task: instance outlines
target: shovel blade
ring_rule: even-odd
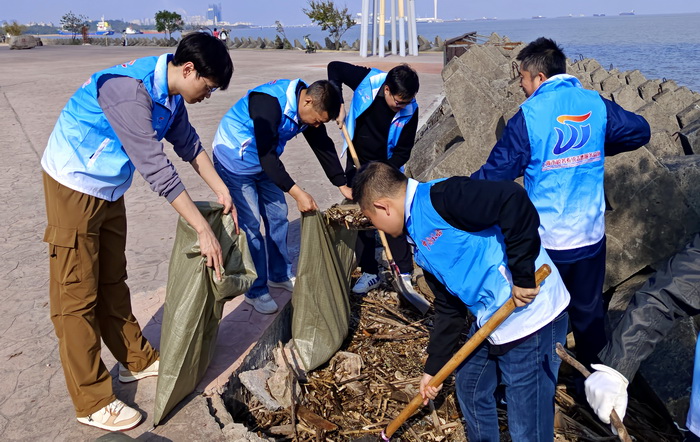
[[[393,285],[396,291],[423,315],[425,315],[430,308],[430,304],[421,294],[417,292],[411,287],[407,287],[401,277],[397,264],[393,261],[390,265],[392,271],[393,281]]]

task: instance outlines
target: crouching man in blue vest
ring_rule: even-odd
[[[342,91],[343,83],[355,91],[346,118],[345,105],[341,106],[341,110],[337,120],[339,127],[346,123],[348,133],[351,138],[361,165],[374,161],[384,161],[402,170],[405,163],[409,160],[414,143],[418,124],[418,107],[415,97],[419,89],[419,79],[417,74],[410,66],[403,64],[392,68],[388,73],[377,70],[342,62],[334,61],[327,66],[328,79]],[[354,293],[362,294],[379,286],[378,264],[375,258],[376,239],[374,230],[357,232],[356,252],[359,265],[363,272],[352,289]],[[401,273],[401,277],[407,290],[412,290],[411,276],[413,265],[411,249],[403,234],[397,238],[387,237],[389,247]],[[348,155],[346,169],[346,173],[350,186],[356,171],[352,158]],[[348,147],[345,142],[343,154]]]
[[[363,211],[377,228],[395,237],[405,232],[414,246],[416,263],[425,270],[425,277],[435,296],[435,317],[428,347],[428,357],[420,387],[422,397],[434,399],[441,387],[427,387],[428,382],[454,354],[469,311],[476,317],[469,331],[470,337],[512,296],[518,309],[456,370],[456,390],[461,409],[467,423],[469,441],[499,441],[499,428],[494,393],[500,379],[506,386],[509,429],[512,439],[518,441],[552,441],[554,436],[554,397],[560,360],[554,350],[556,342],[565,342],[569,296],[558,272],[541,246],[538,232],[539,218],[525,191],[515,183],[471,180],[464,176],[422,183],[407,178],[396,168],[376,161],[363,167],[353,181],[353,195]],[[538,289],[535,285],[535,268],[548,263],[553,272]]]
[[[605,274],[606,241],[605,235],[604,160],[606,156],[636,149],[650,140],[650,127],[643,117],[626,111],[617,104],[600,96],[596,91],[583,89],[578,79],[566,73],[566,58],[561,49],[551,39],[539,38],[526,46],[516,57],[520,62],[520,82],[527,99],[507,125],[485,164],[471,178],[491,180],[512,180],[524,174],[524,185],[540,216],[540,234],[543,245],[556,265],[571,295],[571,303],[568,309],[579,361],[586,364],[596,361],[596,355],[607,342],[604,329],[604,306],[602,292]]]
[[[254,88],[233,106],[222,119],[214,139],[214,166],[230,190],[237,208],[241,228],[245,231],[258,276],[244,299],[262,314],[273,314],[278,308],[267,287],[276,287],[292,291],[295,279],[292,274],[292,269],[287,247],[288,213],[284,192],[289,193],[296,201],[298,208],[302,213],[318,209],[315,199],[296,183],[287,172],[280,158],[287,142],[301,132],[314,152],[330,181],[349,199],[351,194],[333,142],[327,134],[324,124],[337,117],[340,106],[339,91],[327,81],[318,81],[308,86],[302,79],[273,81]],[[260,231],[261,217],[265,226],[266,240]]]
[[[50,313],[59,342],[59,351],[67,385],[79,422],[107,430],[126,430],[140,424],[142,414],[115,398],[112,388],[112,378],[100,356],[101,338],[119,363],[119,381],[130,382],[158,374],[158,354],[144,337],[132,312],[127,278],[125,253],[127,222],[123,195],[130,186],[135,169],[139,171],[155,192],[166,198],[176,211],[196,229],[202,254],[219,277],[223,261],[221,247],[209,225],[191,200],[175,169],[163,151],[163,137],[172,143],[178,156],[190,163],[216,195],[225,212],[236,216],[229,191],[217,174],[196,133],[189,122],[185,103],[196,103],[208,98],[215,89],[228,87],[234,69],[227,50],[219,40],[201,33],[194,33],[183,38],[175,53],[135,60],[93,74],[70,99],[62,111],[51,135],[41,161],[48,219],[44,241],[49,243],[50,267]]]

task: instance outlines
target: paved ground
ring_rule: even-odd
[[[22,51],[10,51],[6,45],[0,45],[0,287],[3,301],[0,305],[0,440],[93,440],[105,433],[77,423],[67,394],[48,306],[48,260],[42,239],[45,225],[45,215],[39,160],[59,112],[73,92],[95,71],[132,59],[167,52],[161,48],[128,47],[48,46]],[[301,77],[308,81],[325,78],[325,64],[338,59],[387,69],[406,60],[418,70],[422,82],[418,99],[425,110],[443,90],[440,75],[442,54],[434,53],[402,59],[398,57],[360,59],[356,53],[327,53],[305,54],[301,52],[236,50],[231,52],[236,69],[229,90],[216,92],[211,99],[187,109],[208,150],[220,119],[232,104],[254,86],[273,79]],[[152,193],[138,175],[126,196],[129,225],[127,250],[129,279],[134,309],[147,337],[158,347],[161,316],[176,216],[165,200]],[[272,319],[254,312],[238,299],[229,303],[219,338],[219,351],[199,390],[212,392],[220,388]],[[142,440],[222,440],[219,427],[209,413],[202,395],[193,397],[163,425],[150,432],[152,418],[127,434]],[[283,160],[291,175],[325,208],[340,198],[339,191],[329,184],[303,137],[289,142]],[[147,415],[152,414],[156,380],[148,379],[124,387],[115,381],[117,395],[131,405],[136,404]],[[193,199],[209,199],[212,195],[188,165],[172,157]],[[292,227],[290,237],[291,250],[297,257],[299,215],[293,200],[289,199]],[[105,348],[102,357],[116,375],[116,362]],[[340,147],[340,133],[332,123],[327,126]],[[282,303],[288,300],[289,294],[281,291],[272,293]]]

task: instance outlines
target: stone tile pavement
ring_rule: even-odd
[[[41,180],[40,157],[58,115],[72,93],[95,71],[132,59],[167,52],[162,48],[132,47],[46,46],[24,51],[10,51],[6,45],[0,46],[0,297],[0,440],[94,440],[105,432],[77,424],[66,389],[52,325],[49,318],[47,247],[42,241],[45,224],[44,200]],[[355,53],[320,52],[312,55],[294,51],[237,50],[230,52],[236,69],[228,91],[218,91],[206,102],[188,107],[190,118],[208,151],[220,119],[233,103],[254,86],[273,79],[301,77],[310,82],[325,78],[325,65],[334,59],[387,69],[406,61],[419,71],[422,85],[417,99],[425,110],[442,91],[441,69],[442,55],[438,53],[404,58],[362,59]],[[126,196],[129,227],[127,250],[129,281],[134,311],[149,340],[158,348],[168,266],[177,217],[165,200],[152,193],[138,174]],[[132,384],[114,384],[117,396],[129,404],[136,404],[147,416],[147,421],[127,434],[140,440],[225,440],[215,419],[211,417],[204,395],[192,394],[164,424],[150,431],[156,380],[151,378]],[[274,317],[259,315],[238,298],[228,304],[220,332],[216,357],[197,391],[210,393],[219,391]],[[299,137],[288,144],[283,160],[290,174],[325,208],[340,199],[340,193],[329,183],[303,138]],[[190,166],[170,155],[193,199],[209,199],[212,195]],[[290,247],[294,257],[298,256],[299,217],[294,200],[287,198],[290,205]],[[116,361],[103,346],[103,359],[116,377]],[[333,122],[326,126],[340,149],[341,136]],[[290,293],[277,290],[271,292],[281,305],[288,301]]]

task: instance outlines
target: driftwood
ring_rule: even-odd
[[[325,211],[326,219],[330,222],[336,223],[344,226],[348,229],[357,230],[365,230],[374,229],[374,227],[370,220],[362,213],[358,204],[335,204]]]

